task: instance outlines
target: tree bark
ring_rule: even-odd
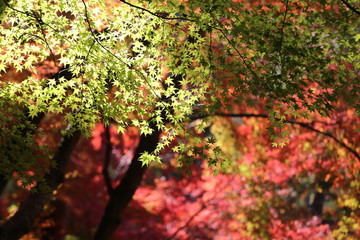
[[[46,202],[48,201],[50,194],[45,193],[41,190],[39,190],[39,185],[29,196],[14,215],[10,219],[0,226],[0,240],[16,240],[20,238],[31,230],[34,221],[41,213]],[[44,176],[44,180],[51,191],[57,188],[58,185],[63,182],[65,172],[65,168],[70,158],[72,152],[81,135],[80,131],[76,131],[70,136],[65,136],[62,138],[58,148],[52,160],[56,165],[56,167],[52,169]],[[63,67],[51,77],[57,78],[63,77],[69,80],[74,77],[68,68]],[[41,121],[45,115],[42,113],[28,121],[37,126]],[[1,183],[6,185],[6,181]],[[10,6],[5,2],[8,7]]]
[[[130,202],[131,201],[136,190],[140,184],[147,167],[142,165],[142,164],[139,160],[139,158],[143,152],[150,152],[154,151],[157,145],[161,131],[155,129],[157,128],[153,128],[155,131],[150,135],[145,136],[141,136],[141,138],[138,146],[129,168],[121,182],[112,192],[110,195],[110,199],[105,209],[104,214],[99,225],[94,237],[95,240],[104,240],[111,239],[112,235],[118,226],[121,222],[121,215],[127,207]]]
[[[8,179],[4,176],[0,174],[0,195],[1,197],[2,193],[6,186],[8,182]]]

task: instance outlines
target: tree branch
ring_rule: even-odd
[[[286,7],[282,23],[282,26],[280,30],[281,31],[281,35],[279,47],[279,53],[281,58],[282,58],[282,54],[283,46],[284,37],[285,33],[284,32],[286,20],[289,8],[289,0],[286,0],[285,7]]]
[[[204,202],[202,202],[201,207],[198,211],[193,214],[183,226],[179,228],[168,238],[166,239],[169,240],[174,239],[177,234],[183,229],[187,228],[190,224],[193,219],[197,216],[204,210],[207,208],[207,204]],[[205,192],[206,191],[202,191],[196,198],[199,198],[203,196]],[[214,197],[208,201],[208,202],[212,201],[215,197]]]
[[[140,184],[143,176],[147,168],[146,166],[142,166],[142,162],[139,161],[141,154],[145,152],[153,152],[156,148],[159,138],[161,131],[154,126],[150,126],[155,130],[151,135],[142,135],[134,156],[128,170],[125,175],[120,184],[113,190],[108,203],[105,209],[104,214],[99,225],[93,240],[105,240],[110,239],[113,233],[121,222],[121,215],[127,207]]]
[[[204,210],[208,207],[206,205],[205,203],[202,203],[202,205],[200,209],[192,215],[184,225],[176,230],[169,238],[166,239],[169,240],[174,239],[179,232],[184,229],[188,227],[193,219],[197,216]]]
[[[320,134],[328,137],[332,139],[337,143],[349,151],[359,160],[360,160],[360,154],[352,148],[350,147],[342,141],[337,138],[331,134],[330,133],[321,131],[313,127],[306,123],[296,121],[288,120],[287,121],[288,123],[298,125],[309,130],[316,132]]]
[[[360,15],[360,11],[358,10],[347,2],[346,0],[341,0],[351,11],[359,15]]]
[[[286,120],[283,122],[289,123],[295,125],[299,125],[299,126],[320,134],[330,138],[353,154],[359,161],[360,159],[360,155],[357,151],[346,144],[342,141],[337,138],[330,133],[326,132],[324,132],[313,127],[308,123],[301,122],[292,120]],[[229,117],[252,117],[263,118],[267,118],[270,117],[266,114],[253,114],[249,113],[235,114],[217,113],[212,116]],[[209,116],[193,116],[189,119],[194,120],[204,118]]]
[[[119,61],[123,64],[129,69],[135,72],[139,77],[143,79],[148,86],[150,90],[154,95],[159,97],[160,98],[157,93],[153,88],[148,80],[145,76],[141,71],[134,67],[130,64],[127,63],[123,60],[117,56],[101,43],[101,42],[96,36],[91,26],[91,21],[88,15],[88,9],[86,4],[84,0],[82,0],[82,2],[84,6],[84,14],[86,23],[88,24],[89,30],[90,31],[95,42],[110,55]],[[131,4],[123,1],[124,3],[129,4],[132,6],[135,6]],[[87,57],[89,56],[91,48],[90,48],[89,53],[88,51]]]
[[[35,188],[19,209],[9,220],[0,226],[0,240],[16,240],[30,231],[31,231],[34,220],[39,216],[42,211],[44,206],[48,200],[50,194],[40,189],[41,187],[40,183]],[[56,189],[59,184],[63,182],[64,178],[65,168],[70,158],[72,152],[81,135],[80,131],[76,131],[71,135],[63,136],[59,144],[59,146],[52,160],[56,166],[46,173],[43,179],[50,192]],[[54,74],[56,78],[63,77],[69,80],[73,77],[69,69],[61,69],[58,73]],[[35,125],[39,124],[44,116],[44,114],[38,114],[40,115],[28,120]]]
[[[246,57],[238,50],[233,42],[226,34],[222,28],[221,30],[221,24],[219,20],[215,20],[219,25],[220,26],[219,28],[215,27],[211,27],[214,29],[218,30],[221,34],[235,51],[243,61],[243,62],[245,66],[250,72],[257,80],[261,80],[261,79],[258,75],[251,67],[246,59]],[[215,18],[212,13],[211,16],[215,19]]]
[[[150,119],[149,122],[149,127],[153,129],[153,133],[146,135],[141,135],[139,143],[130,165],[121,182],[112,192],[110,196],[110,199],[106,207],[102,218],[94,237],[94,240],[109,240],[116,229],[121,222],[121,215],[127,207],[140,184],[147,167],[142,164],[139,160],[142,154],[146,152],[150,153],[155,150],[159,141],[159,137],[162,131],[156,127],[156,123]],[[183,76],[179,75],[174,77],[174,85],[179,86]],[[161,117],[166,119],[166,112],[161,109]],[[167,97],[163,95],[159,101],[166,101]]]
[[[123,0],[119,0],[119,1],[132,7],[143,11],[148,13],[156,17],[166,20],[175,20],[192,21],[192,22],[195,21],[187,18],[177,17],[172,18],[174,17],[166,17],[156,13],[152,12],[149,10],[145,8],[138,6],[132,4],[128,2]]]

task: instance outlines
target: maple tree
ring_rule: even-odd
[[[227,0],[219,1],[172,0],[168,1],[76,0],[61,1],[21,0],[14,1],[0,0],[0,59],[1,82],[0,99],[0,145],[1,239],[90,239],[130,238],[177,239],[199,238],[204,239],[355,239],[360,236],[359,171],[359,63],[359,7],[356,1],[314,1],[310,0],[262,1]]]

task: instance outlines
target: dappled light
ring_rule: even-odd
[[[360,4],[354,0],[327,1],[299,0],[258,0],[254,1],[238,0],[208,1],[190,0],[66,0],[0,0],[0,240],[29,240],[46,239],[85,240],[130,239],[163,240],[202,239],[229,240],[285,239],[300,240],[360,239],[360,234],[360,103],[359,26]]]

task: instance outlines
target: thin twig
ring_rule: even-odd
[[[229,38],[223,30],[223,29],[215,27],[211,27],[214,29],[218,30],[225,38],[230,45],[236,52],[240,57],[242,59],[245,66],[251,73],[256,79],[261,80],[259,76],[258,76],[247,62],[246,58],[243,55],[236,47],[232,41]],[[215,21],[221,26],[219,21],[215,19],[215,17],[211,14]]]
[[[108,53],[115,58],[125,65],[128,69],[135,71],[136,74],[145,81],[145,83],[149,88],[150,92],[152,92],[154,96],[158,98],[159,99],[159,103],[163,105],[164,109],[168,109],[169,108],[164,102],[164,98],[159,95],[151,85],[149,81],[144,74],[139,70],[135,68],[130,64],[125,63],[124,61],[113,53],[99,41],[99,40],[95,35],[93,30],[91,26],[91,21],[88,15],[88,12],[86,4],[84,0],[82,0],[85,10],[85,20],[87,23],[90,31],[93,37],[94,41],[99,44],[101,48],[102,48]],[[134,6],[135,7],[134,5],[129,4],[130,6]],[[123,2],[127,4],[129,3],[125,2]],[[157,16],[160,17],[162,16]]]
[[[166,239],[169,240],[174,239],[179,232],[184,229],[188,227],[193,219],[197,216],[204,210],[208,207],[207,206],[205,203],[202,203],[202,205],[200,209],[192,215],[184,225],[176,230],[169,238]]]
[[[46,35],[45,31],[43,27],[43,24],[45,24],[42,19],[39,13],[38,15],[34,10],[33,13],[34,17],[38,24],[40,28],[42,36],[43,36],[43,40],[45,43],[48,49],[49,50],[53,60],[55,66],[57,66],[56,59],[52,49],[49,44],[47,40],[46,39]]]
[[[357,159],[360,160],[360,154],[352,148],[347,145],[342,141],[337,138],[331,134],[330,133],[321,131],[311,126],[306,123],[295,121],[287,120],[286,122],[291,124],[295,124],[312,131],[316,132],[320,134],[328,137],[332,139],[343,147],[347,149],[349,151],[354,154]]]
[[[284,33],[286,21],[288,11],[289,7],[289,0],[286,0],[285,7],[286,7],[284,15],[282,22],[282,25],[280,30],[281,32],[280,40],[279,44],[279,48],[278,53],[279,51],[279,56],[280,64],[279,62],[277,68],[279,68],[279,74],[278,72],[276,73],[280,78],[282,75],[282,69],[284,65],[283,48],[284,37],[285,33]],[[277,69],[276,71],[278,71]]]
[[[150,83],[142,72],[135,68],[125,62],[120,58],[113,53],[102,44],[95,35],[93,29],[92,31],[91,22],[88,16],[88,12],[86,4],[84,0],[82,0],[85,10],[85,20],[87,23],[90,31],[94,39],[100,46],[102,48],[108,53],[112,56],[118,60],[131,70],[135,71],[146,83],[149,87],[152,93],[159,98],[161,98],[160,97],[153,88]]]
[[[286,8],[284,16],[282,23],[281,31],[280,46],[279,53],[282,54],[282,48],[284,36],[284,32],[286,20],[287,15],[288,11],[288,6],[289,0],[286,0]]]
[[[146,12],[152,15],[165,20],[178,20],[189,21],[193,22],[196,21],[191,19],[180,17],[168,17],[162,16],[147,9],[139,6],[134,5],[128,2],[123,0],[118,0],[121,2],[130,6]]]
[[[351,11],[359,15],[360,15],[360,11],[358,10],[347,2],[346,0],[341,0]]]
[[[7,7],[8,7],[14,11],[20,13],[24,14],[28,16],[32,17],[34,16],[32,16],[26,12],[19,10],[13,7],[9,4],[7,0],[3,0],[3,1]]]
[[[44,29],[43,26],[44,25],[48,26],[53,29],[50,25],[45,23],[42,19],[39,13],[38,15],[33,9],[32,14],[29,13],[31,12],[25,12],[20,10],[13,7],[5,0],[4,1],[5,5],[14,11],[25,15],[34,19],[35,19],[39,26],[43,38],[41,38],[35,35],[37,37],[45,42],[46,47],[47,47],[54,62],[55,66],[57,66],[56,61],[55,55],[54,55],[53,51],[50,46],[46,39],[46,34]],[[34,34],[29,34],[32,35]]]

